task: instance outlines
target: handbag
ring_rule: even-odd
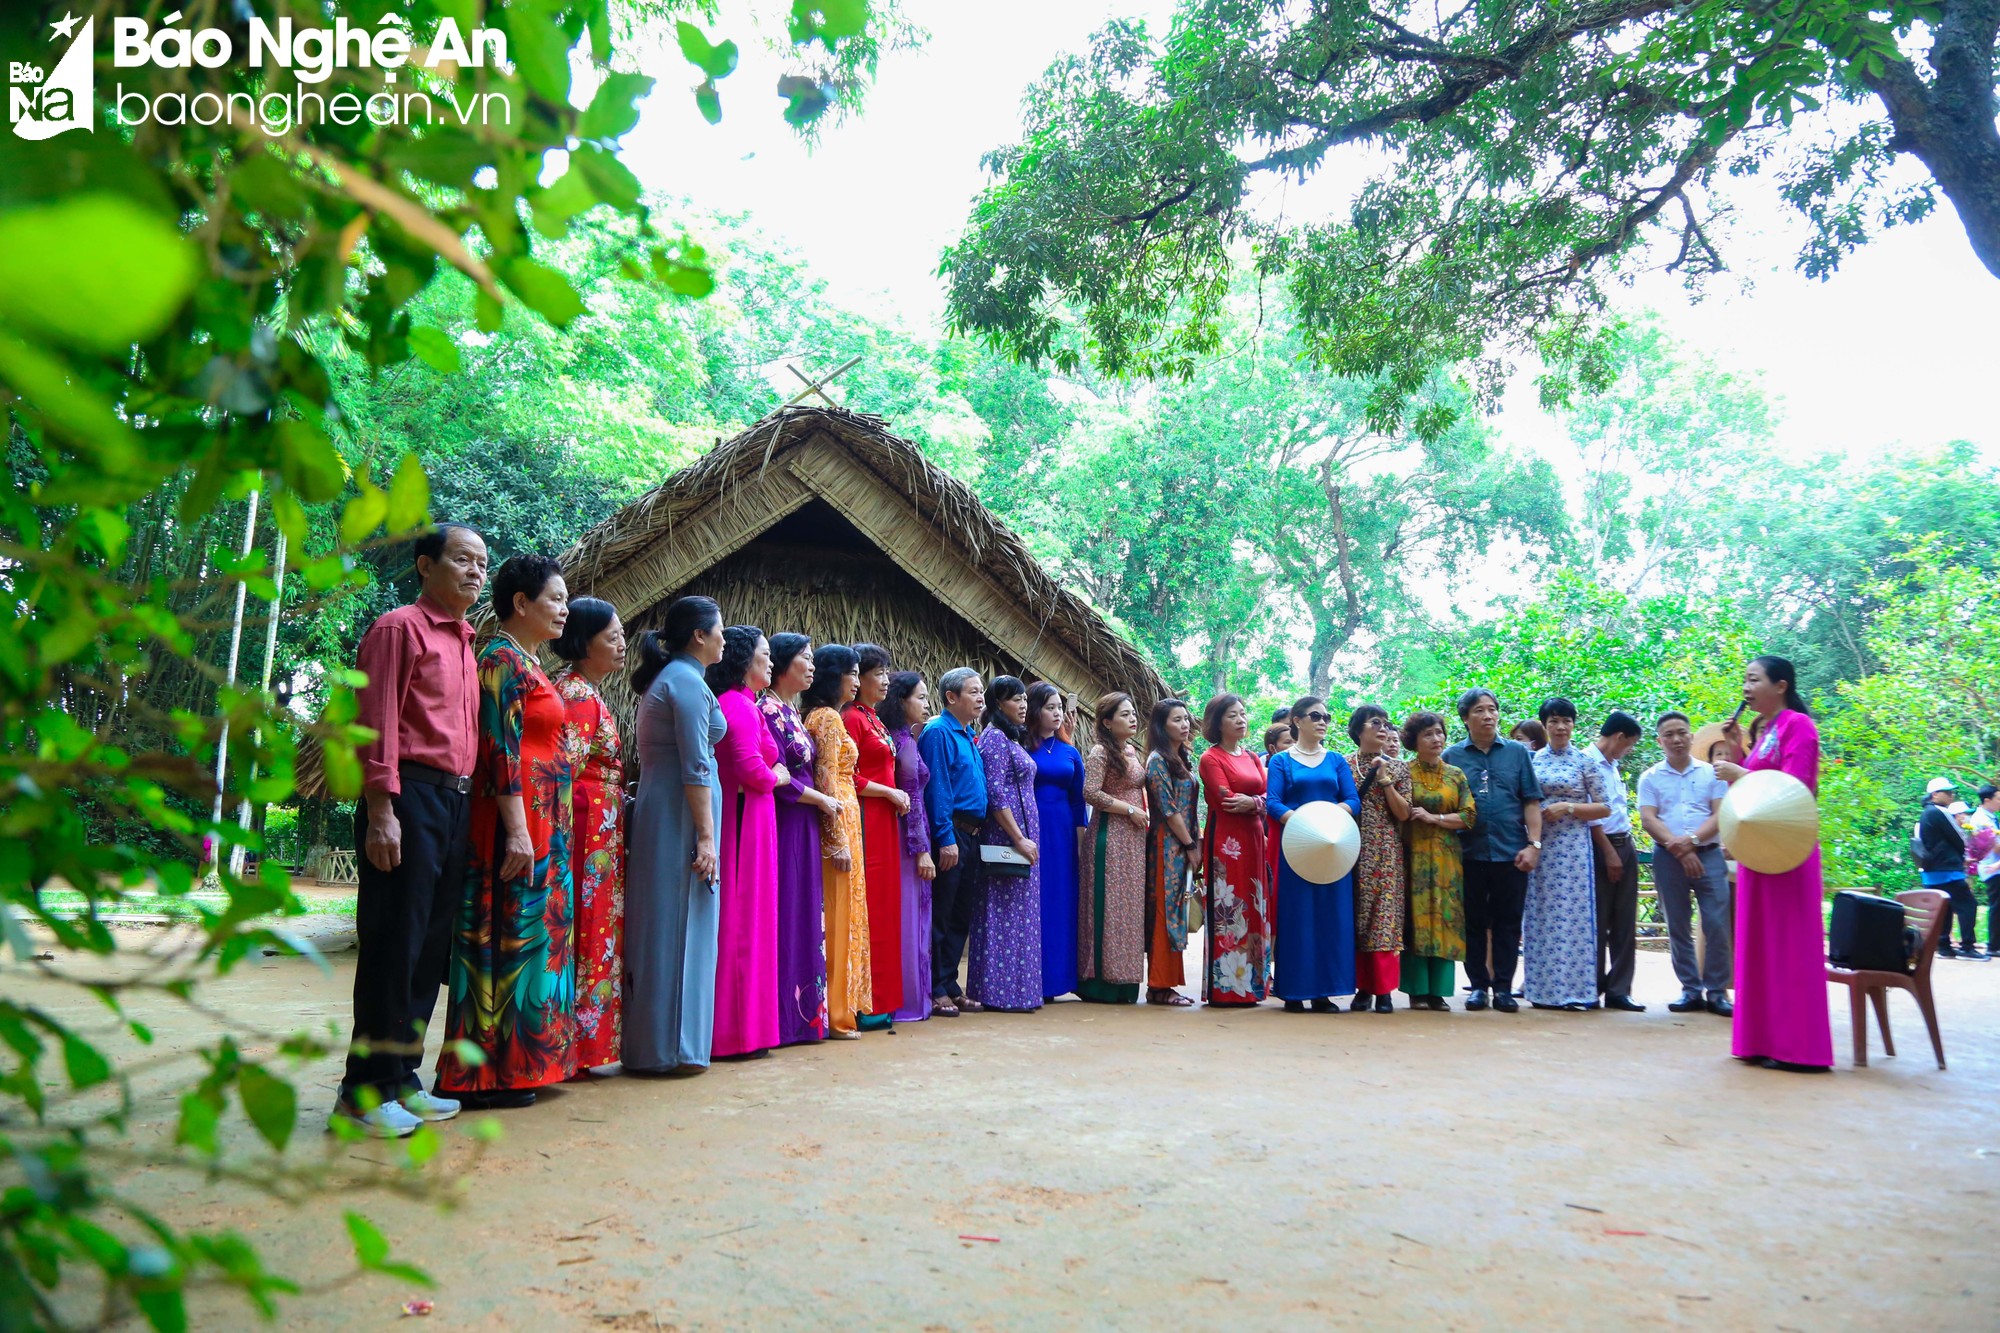
[[[983,873],[990,877],[1025,879],[1031,874],[1032,863],[1013,847],[1002,844],[980,844],[979,849],[979,859]]]

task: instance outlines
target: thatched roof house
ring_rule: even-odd
[[[560,557],[571,594],[601,597],[617,606],[630,632],[654,626],[675,596],[703,593],[719,601],[729,622],[811,634],[816,642],[878,642],[895,654],[898,666],[935,676],[956,665],[1050,681],[1087,709],[1098,694],[1115,689],[1135,694],[1143,712],[1166,688],[1151,664],[1080,598],[1059,586],[965,484],[946,474],[876,417],[840,409],[795,406],[782,409],[716,448],[598,525]]]
[[[570,594],[600,597],[617,606],[630,634],[655,626],[672,599],[692,592],[716,598],[729,622],[810,634],[817,643],[879,642],[895,656],[899,669],[919,669],[932,679],[959,664],[1056,684],[1087,715],[1099,694],[1116,689],[1134,694],[1142,715],[1167,689],[1150,663],[1083,600],[1057,584],[965,484],[943,472],[875,416],[821,407],[784,407],[708,453],[599,524],[560,557]],[[301,798],[322,799],[326,792],[318,743],[309,739],[299,755],[297,789]],[[632,699],[616,682],[606,695],[628,718]]]

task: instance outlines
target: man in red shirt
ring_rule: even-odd
[[[424,1091],[417,1077],[423,1041],[447,973],[453,928],[465,888],[471,779],[477,751],[479,700],[472,627],[465,619],[487,581],[488,554],[480,534],[463,525],[446,523],[417,539],[412,551],[422,590],[414,602],[382,615],[363,636],[357,662],[369,681],[358,693],[359,721],[377,732],[377,739],[357,751],[363,767],[364,799],[356,806],[355,835],[361,858],[357,904],[358,957],[354,996],[354,1035],[334,1115],[377,1137],[404,1137],[424,1121],[450,1119],[460,1104]]]

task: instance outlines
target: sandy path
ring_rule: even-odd
[[[1728,1059],[1724,1020],[1668,1014],[1660,1001],[1675,990],[1664,956],[1642,954],[1638,994],[1654,1002],[1648,1014],[1291,1015],[1060,1005],[1036,1015],[944,1019],[666,1082],[616,1078],[561,1090],[504,1119],[506,1138],[473,1168],[458,1130],[435,1168],[462,1177],[463,1205],[450,1213],[379,1197],[363,1203],[406,1256],[440,1278],[433,1328],[1007,1327],[1782,1328],[1992,1328],[2000,1323],[2000,1283],[1988,1242],[2000,1195],[2000,964],[1939,963],[1950,1073],[1934,1070],[1913,1005],[1894,1001],[1901,1057],[1851,1070],[1844,1010],[1834,1016],[1839,1073],[1807,1078],[1745,1068]],[[249,1230],[281,1272],[325,1278],[346,1266],[338,1200],[289,1213],[163,1176],[138,1187],[177,1200],[184,1218]],[[204,994],[277,1027],[345,1025],[352,953],[327,977],[295,959],[267,959]],[[379,1280],[288,1305],[289,1331],[387,1327],[408,1292]],[[331,1060],[308,1072],[303,1106],[318,1127],[338,1076]],[[185,1016],[161,1016],[161,1041],[186,1044],[202,1034]],[[246,1327],[239,1307],[214,1305],[196,1327]],[[324,1136],[302,1132],[293,1152],[321,1152]]]

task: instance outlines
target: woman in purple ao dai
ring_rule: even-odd
[[[1027,876],[982,875],[983,893],[973,919],[969,942],[967,993],[990,1009],[1021,1012],[1039,1008],[1043,999],[1042,978],[1039,864],[1040,822],[1034,789],[1036,768],[1023,745],[1027,712],[1026,687],[1017,677],[996,676],[986,690],[986,713],[975,745],[984,760],[989,810],[981,844],[1010,846],[1031,862]]]

